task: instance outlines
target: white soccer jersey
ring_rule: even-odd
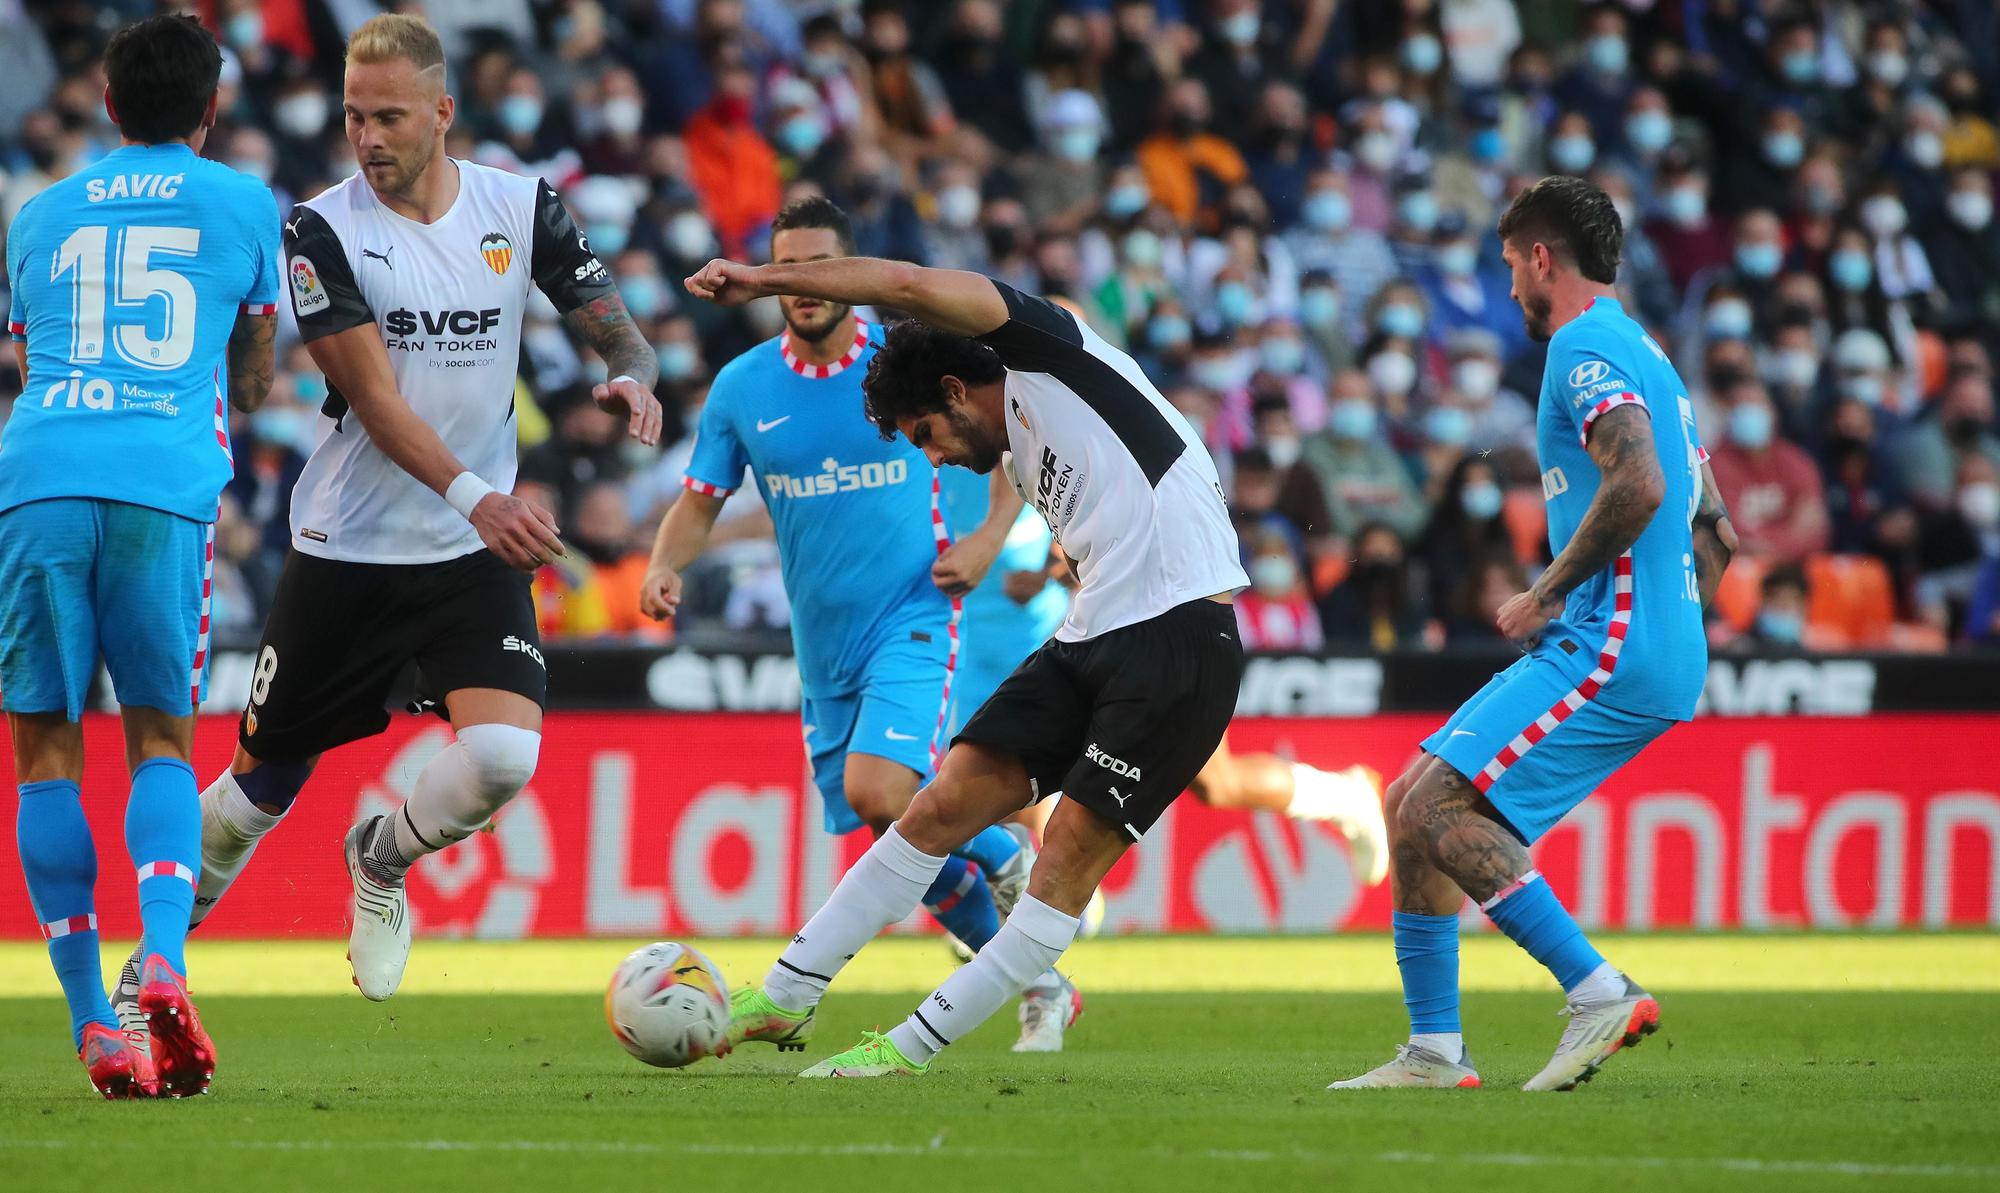
[[[995,282],[1009,309],[1009,322],[983,337],[1008,367],[1005,388],[1011,457],[1004,464],[1017,492],[1040,512],[1076,568],[1081,585],[1056,638],[1076,642],[1154,617],[1189,601],[1247,587],[1236,537],[1213,461],[1192,427],[1160,394],[1134,360],[1054,304]]]
[[[295,208],[283,231],[289,296],[302,336],[308,341],[373,322],[384,340],[402,396],[467,468],[501,492],[511,492],[518,468],[513,400],[529,285],[539,286],[563,313],[616,292],[548,183],[457,160],[460,186],[454,205],[431,225],[410,220],[383,205],[360,172]],[[422,563],[448,560],[482,549],[476,530],[438,495],[404,471],[374,445],[340,393],[330,390],[317,429],[315,446],[295,490],[291,510],[292,545],[306,554],[361,563]]]

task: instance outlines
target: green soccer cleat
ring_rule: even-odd
[[[822,1078],[831,1077],[854,1078],[921,1075],[928,1071],[928,1065],[911,1062],[885,1034],[865,1031],[859,1045],[816,1064],[799,1074],[803,1078]]]
[[[803,1051],[812,1036],[814,1024],[814,1008],[794,1013],[778,1006],[759,987],[751,986],[737,989],[731,996],[731,1014],[727,1037],[727,1049],[749,1041],[774,1044],[780,1052]]]

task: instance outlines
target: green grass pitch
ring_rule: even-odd
[[[1466,941],[1467,1036],[1488,1087],[1478,1092],[1330,1094],[1322,1087],[1384,1059],[1405,1027],[1386,938],[1084,941],[1067,963],[1087,992],[1086,1012],[1062,1056],[1013,1056],[1011,1014],[953,1048],[923,1080],[799,1082],[797,1069],[899,1020],[950,964],[933,940],[887,940],[863,954],[824,1005],[817,1038],[803,1058],[756,1047],[676,1072],[646,1070],[619,1051],[603,1023],[601,986],[630,942],[418,943],[404,994],[370,1005],[348,988],[340,942],[194,943],[194,991],[221,1050],[217,1082],[207,1099],[107,1105],[88,1093],[39,944],[0,945],[0,1187],[20,1191],[169,1185],[189,1190],[473,1190],[630,1189],[913,1190],[1372,1189],[1404,1184],[1489,1189],[1941,1190],[2000,1187],[2000,945],[1987,935],[1605,938],[1605,950],[1662,998],[1663,1029],[1574,1095],[1525,1096],[1514,1088],[1544,1062],[1560,1031],[1559,998],[1533,964],[1490,935]],[[704,944],[734,983],[758,978],[775,945],[736,941]]]

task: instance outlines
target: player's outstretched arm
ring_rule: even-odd
[[[993,281],[977,273],[922,267],[906,262],[864,257],[847,257],[783,264],[752,266],[717,258],[684,281],[685,288],[693,295],[729,307],[770,295],[794,295],[845,304],[883,306],[903,310],[927,324],[964,336],[985,335],[1003,326],[1009,318],[1006,305]]]
[[[514,496],[491,490],[464,468],[431,426],[416,414],[401,394],[378,327],[370,322],[308,341],[308,350],[332,388],[341,394],[371,440],[396,465],[460,509],[495,555],[517,570],[533,571],[556,555],[565,554],[552,514]]]
[[[275,314],[239,313],[229,339],[227,351],[230,383],[230,403],[236,410],[246,413],[256,412],[263,405],[272,386],[275,366],[274,344],[277,321]]]
[[[1529,590],[1508,600],[1495,619],[1502,632],[1518,642],[1532,637],[1561,608],[1570,591],[1609,566],[1638,540],[1664,499],[1665,484],[1653,438],[1649,414],[1642,405],[1630,404],[1612,408],[1591,424],[1587,449],[1600,474],[1600,485],[1570,541]]]
[[[1710,606],[1725,571],[1738,546],[1738,540],[1710,466],[1704,462],[1701,467],[1702,497],[1692,521],[1693,552],[1701,604],[1704,611]]]
[[[653,620],[665,620],[675,614],[681,601],[682,581],[680,573],[705,550],[725,498],[688,490],[683,491],[664,517],[658,530],[640,594],[640,611]]]

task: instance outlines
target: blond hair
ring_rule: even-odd
[[[422,73],[428,76],[435,72],[435,82],[442,87],[445,71],[445,54],[437,32],[420,16],[390,13],[375,16],[358,27],[350,37],[347,46],[347,61],[364,64],[379,64],[401,59],[409,61]]]

